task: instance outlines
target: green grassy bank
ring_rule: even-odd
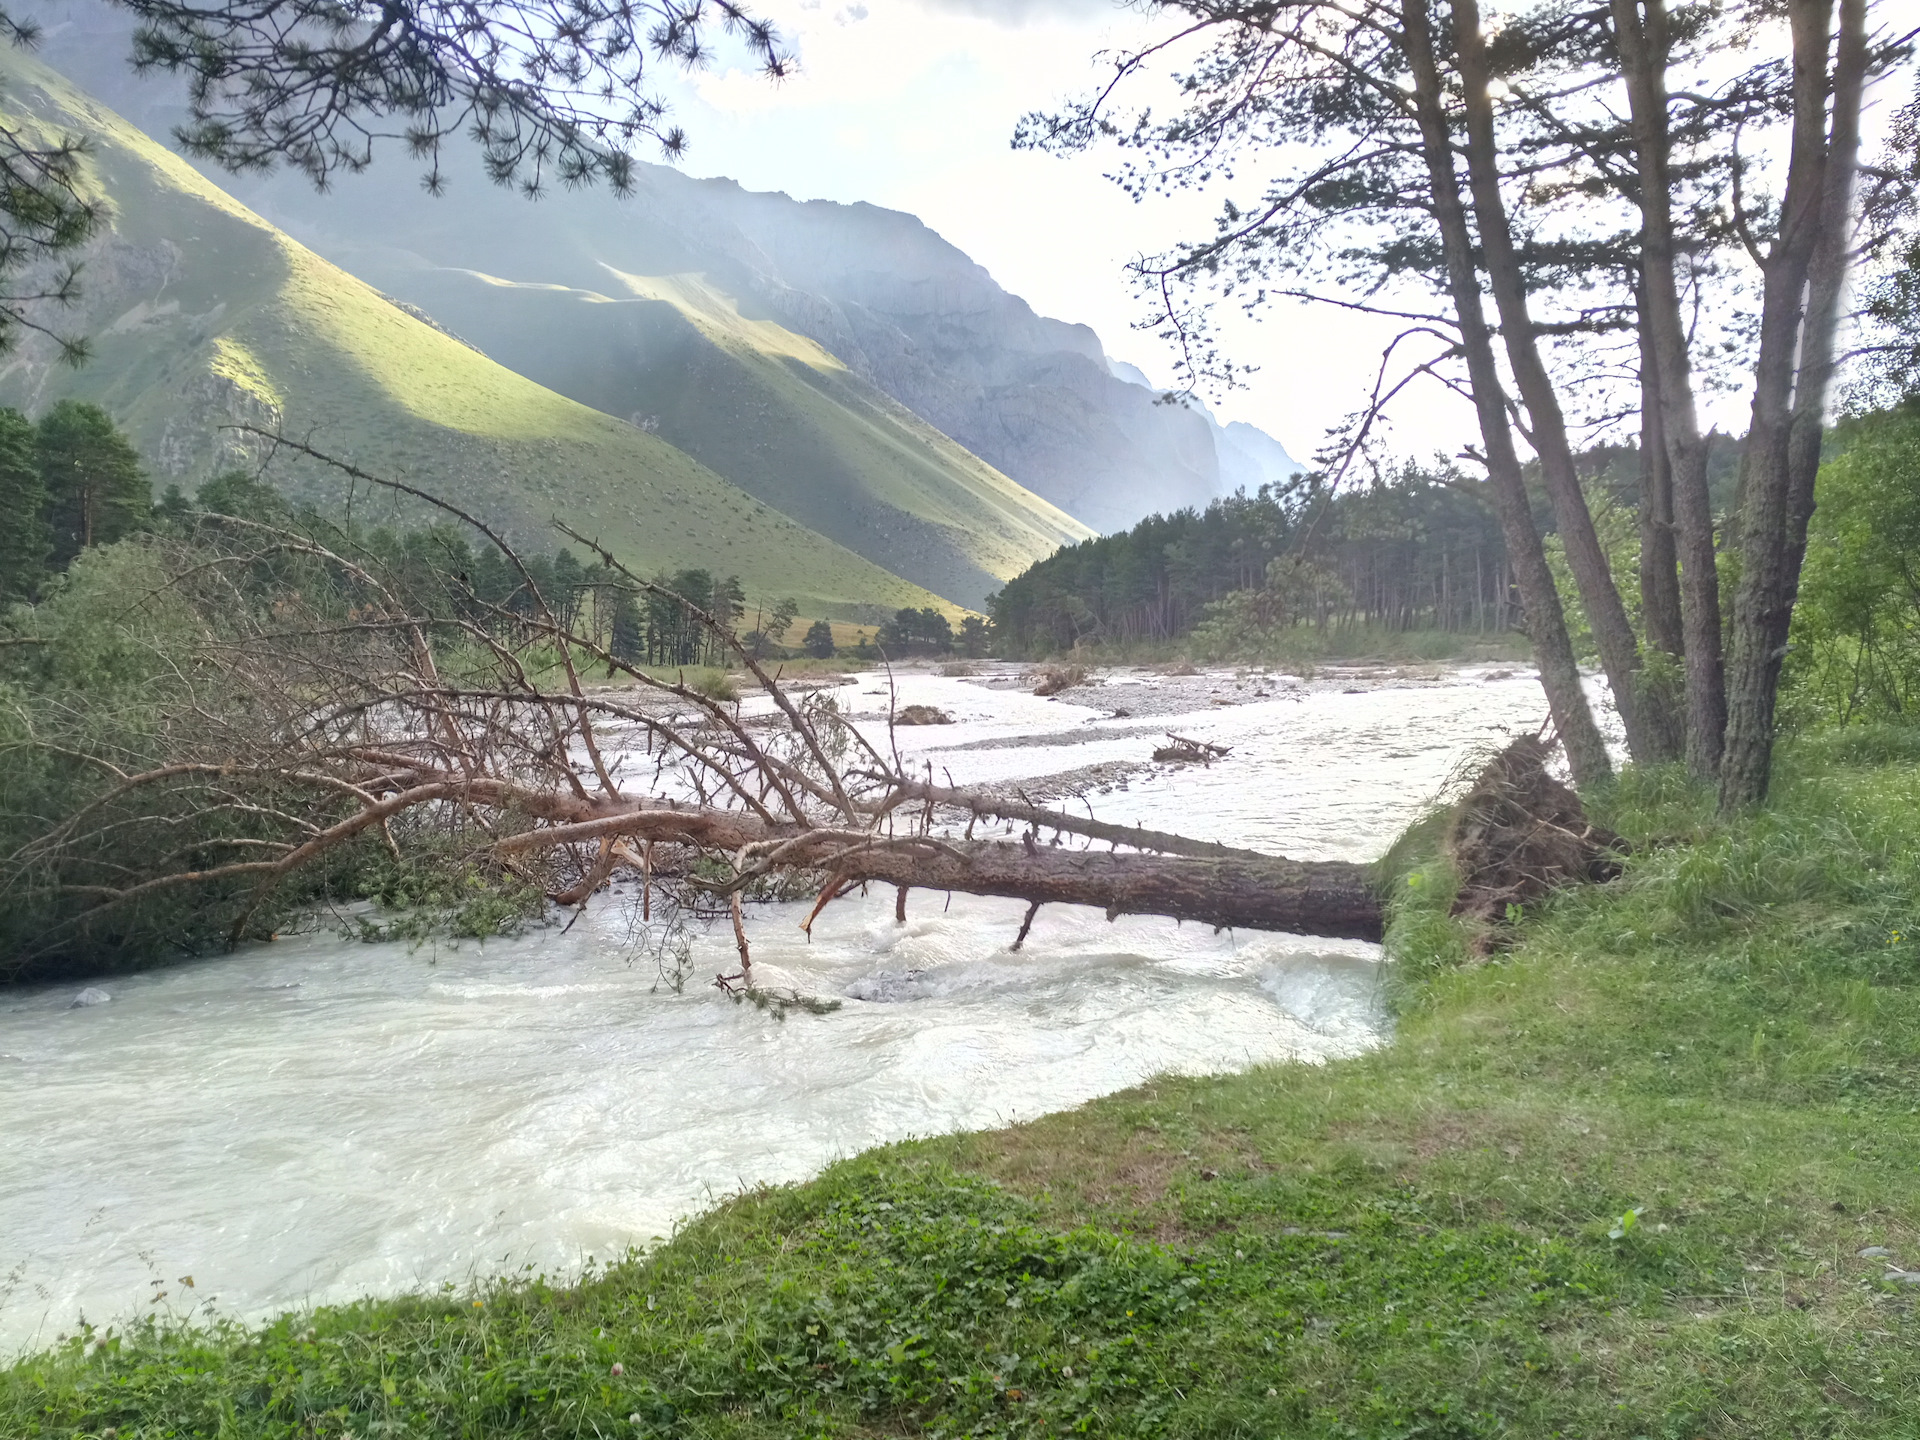
[[[1920,876],[1920,731],[1856,730],[1794,747],[1773,809],[1725,830],[1671,777],[1629,777],[1601,808],[1645,847],[1620,883],[1567,896],[1525,923],[1519,947],[1491,964],[1464,966],[1433,867],[1397,878],[1397,1041],[1358,1061],[1149,1085],[1025,1127],[888,1148],[839,1165],[812,1184],[748,1195],[689,1225],[663,1248],[565,1287],[534,1281],[322,1311],[251,1330],[136,1330],[25,1359],[0,1377],[0,1434],[10,1437],[1022,1436],[1473,1437],[1906,1436],[1920,1434],[1920,1295],[1868,1247],[1920,1268]]]

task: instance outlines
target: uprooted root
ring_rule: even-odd
[[[1602,882],[1617,876],[1627,846],[1621,837],[1590,822],[1577,795],[1545,770],[1552,748],[1540,738],[1529,736],[1514,740],[1488,764],[1459,803],[1446,837],[1446,848],[1462,884],[1452,912],[1480,923],[1476,946],[1483,954],[1500,944],[1513,908],[1537,901],[1556,888],[1583,881]]]

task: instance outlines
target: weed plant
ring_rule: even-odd
[[[669,1243],[561,1283],[535,1276],[290,1315],[258,1328],[163,1319],[76,1335],[0,1374],[0,1433],[12,1437],[793,1437],[797,1436],[1538,1437],[1912,1437],[1920,1410],[1920,1331],[1907,1266],[1920,1267],[1920,940],[1920,733],[1891,729],[1803,741],[1785,754],[1775,803],[1726,827],[1682,776],[1628,773],[1595,807],[1637,847],[1619,882],[1571,892],[1519,919],[1513,949],[1469,964],[1430,841],[1409,844],[1390,874],[1399,1007],[1392,1044],[1327,1066],[1275,1065],[1228,1077],[1165,1079],[1023,1127],[888,1147],[832,1167],[814,1183],[748,1193],[685,1226]]]

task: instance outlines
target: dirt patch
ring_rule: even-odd
[[[1182,1183],[1203,1185],[1226,1176],[1241,1176],[1274,1168],[1237,1137],[1214,1132],[1182,1140],[1150,1126],[1119,1132],[1085,1117],[1069,1115],[974,1138],[969,1162],[1009,1189],[1033,1197],[1048,1195],[1073,1213],[1102,1212],[1134,1216],[1133,1223],[1162,1241],[1173,1243],[1218,1230],[1219,1224],[1184,1221],[1170,1195]],[[1102,1133],[1092,1138],[1084,1132],[1097,1126]]]

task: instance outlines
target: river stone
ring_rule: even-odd
[[[883,970],[869,976],[856,978],[844,987],[843,993],[852,998],[873,1003],[900,1003],[929,998],[936,992],[924,978],[926,971],[914,968],[903,973]]]
[[[1883,1258],[1890,1257],[1893,1253],[1889,1248],[1877,1245],[1862,1248],[1857,1253],[1860,1258]]]
[[[87,987],[77,994],[69,1004],[68,1009],[83,1008],[109,1003],[112,997],[106,990],[96,987]]]
[[[1912,1271],[1890,1267],[1883,1278],[1888,1282],[1909,1285],[1920,1285],[1920,1271]]]

